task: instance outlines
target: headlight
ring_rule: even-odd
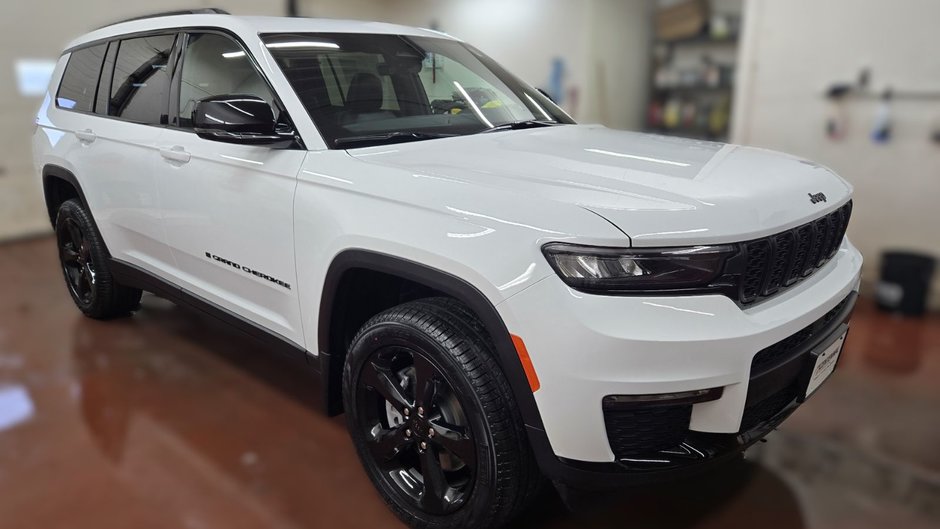
[[[549,243],[541,249],[551,265],[564,282],[575,289],[590,291],[630,291],[683,290],[710,287],[721,274],[726,260],[738,251],[734,245],[700,246],[676,248],[640,249],[629,249],[581,246],[561,243]]]

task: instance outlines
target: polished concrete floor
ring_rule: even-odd
[[[399,527],[363,474],[340,419],[327,418],[316,411],[315,393],[300,371],[218,323],[148,295],[135,317],[102,323],[82,317],[69,300],[57,267],[51,238],[0,245],[0,422],[0,529],[69,529]],[[833,379],[765,443],[750,450],[746,462],[692,481],[618,492],[590,502],[570,515],[550,489],[520,524],[525,527],[710,528],[829,528],[940,527],[940,318],[905,320],[878,313],[864,299],[856,313],[843,360]]]

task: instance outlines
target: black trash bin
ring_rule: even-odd
[[[912,316],[919,316],[925,313],[932,279],[936,264],[936,258],[927,255],[909,252],[895,251],[884,252],[882,258],[880,279],[876,292],[876,299],[878,307],[884,310]]]

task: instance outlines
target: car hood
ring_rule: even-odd
[[[526,200],[530,196],[548,200],[546,208],[555,202],[578,205],[600,215],[624,232],[636,246],[695,244],[733,242],[764,236],[798,225],[835,209],[847,200],[852,188],[826,167],[785,154],[749,147],[614,130],[592,125],[567,125],[533,129],[499,132],[353,150],[348,153],[361,161],[406,170],[417,174],[446,177]]]

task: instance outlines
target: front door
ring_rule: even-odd
[[[268,84],[242,46],[228,35],[206,32],[188,34],[174,78],[176,85],[170,104],[170,126],[159,136],[158,147],[162,161],[157,175],[166,239],[175,259],[174,281],[187,291],[255,323],[297,344],[303,344],[294,256],[293,223],[293,200],[299,171],[307,151],[299,149],[282,149],[226,143],[199,138],[192,130],[192,111],[197,100],[217,95],[255,95],[270,103],[278,116],[278,105]]]

